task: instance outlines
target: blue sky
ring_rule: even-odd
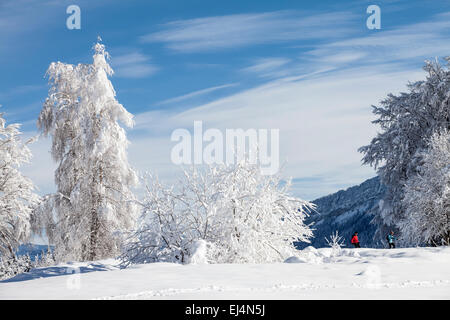
[[[294,177],[294,194],[309,200],[359,183],[375,175],[374,169],[362,165],[356,148],[368,143],[377,130],[370,122],[373,118],[370,105],[377,104],[389,93],[404,90],[407,82],[425,78],[421,69],[424,60],[450,55],[450,1],[196,1],[38,0],[0,0],[0,104],[7,122],[21,122],[26,136],[37,135],[36,120],[48,90],[45,72],[52,60],[75,64],[91,62],[92,48],[99,34],[110,53],[115,75],[111,78],[119,101],[135,116],[136,126],[127,132],[130,140],[129,156],[131,164],[140,171],[149,170],[170,181],[174,179],[174,165],[170,162],[171,132],[178,127],[192,130],[194,120],[202,120],[206,128],[280,128],[280,159],[285,162],[283,174]],[[35,181],[41,193],[53,192],[53,171],[55,167],[49,155],[50,141],[42,138],[31,147],[34,155],[33,163],[24,167],[24,172]],[[66,25],[66,7],[73,3],[81,8],[81,30],[67,30]],[[366,7],[376,3],[381,9],[381,30],[369,30],[366,26]]]

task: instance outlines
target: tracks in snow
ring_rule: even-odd
[[[354,282],[350,285],[345,285],[329,284],[321,285],[309,283],[310,284],[292,285],[278,284],[268,287],[245,288],[237,287],[225,287],[212,285],[203,287],[179,289],[171,288],[159,290],[151,290],[121,295],[101,297],[95,299],[102,300],[126,300],[147,299],[151,299],[155,297],[173,297],[182,294],[192,294],[212,292],[222,293],[225,292],[247,293],[254,292],[266,292],[270,293],[274,292],[291,291],[317,290],[326,289],[344,289],[348,288],[373,289],[373,290],[387,288],[412,288],[435,287],[450,286],[450,280],[413,281],[407,280],[406,281],[389,283],[356,283]]]

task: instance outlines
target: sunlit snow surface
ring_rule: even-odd
[[[0,283],[0,299],[7,299],[450,299],[450,247],[432,248],[380,249],[344,249],[335,255],[329,248],[316,249],[309,247],[299,252],[298,256],[288,259],[289,263],[267,264],[196,264],[182,265],[166,263],[158,263],[132,266],[126,269],[118,269],[116,260],[106,260],[89,263],[62,264],[57,266],[37,269]]]

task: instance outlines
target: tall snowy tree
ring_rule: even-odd
[[[23,176],[19,170],[21,165],[30,161],[31,157],[31,152],[27,145],[31,140],[24,144],[20,137],[19,124],[13,124],[7,125],[1,113],[0,115],[0,255],[15,259],[15,249],[19,246],[20,242],[27,240],[30,235],[31,228],[30,223],[33,208],[38,202],[39,198],[34,192],[35,188],[32,182],[29,178]]]
[[[258,263],[282,261],[295,253],[294,241],[307,241],[312,235],[312,231],[303,221],[313,204],[289,195],[290,182],[283,184],[279,175],[262,175],[258,166],[242,160],[239,164],[227,166],[223,165],[209,166],[203,170],[195,169],[185,173],[177,188],[171,187],[163,187],[156,179],[152,179],[153,185],[148,187],[147,198],[144,202],[144,210],[139,229],[131,235],[123,256],[124,264],[160,261],[169,261],[188,262],[199,241],[207,242],[206,259],[213,263]]]
[[[405,195],[403,200],[406,212],[405,216],[399,225],[403,233],[404,240],[409,244],[416,245],[420,244],[445,245],[450,245],[450,131],[444,130],[440,133],[436,132],[431,138],[428,150],[422,154],[423,159],[423,163],[418,170],[418,174],[407,180],[405,188]]]
[[[52,63],[47,71],[50,85],[49,93],[38,119],[38,125],[43,134],[52,136],[52,157],[59,164],[55,174],[55,180],[57,187],[57,194],[48,198],[44,206],[47,216],[40,219],[46,222],[46,229],[51,243],[55,245],[56,256],[58,260],[74,259],[79,260],[94,260],[113,256],[119,252],[121,233],[132,227],[136,218],[136,209],[130,188],[137,183],[137,176],[128,163],[126,150],[128,143],[124,129],[119,125],[119,121],[129,127],[133,125],[133,117],[117,100],[115,91],[108,77],[114,73],[107,61],[109,57],[103,44],[97,43],[94,47],[93,63],[73,65],[59,62]]]
[[[363,153],[363,163],[372,165],[377,169],[382,182],[387,188],[385,196],[381,203],[381,214],[373,219],[378,225],[377,235],[383,237],[391,228],[398,228],[398,223],[405,218],[404,195],[404,186],[407,180],[415,176],[422,159],[422,151],[427,149],[427,142],[434,133],[443,129],[450,129],[450,72],[448,66],[450,62],[450,57],[446,57],[447,66],[443,66],[437,61],[427,61],[423,69],[428,73],[425,81],[419,81],[408,85],[408,92],[397,95],[389,94],[387,98],[381,102],[381,107],[373,106],[373,113],[379,117],[373,122],[381,127],[381,132],[373,139],[369,145],[361,147],[359,151]]]

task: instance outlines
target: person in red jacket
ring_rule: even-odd
[[[355,247],[356,248],[360,248],[360,244],[358,238],[358,232],[355,232],[352,237],[351,242]]]

